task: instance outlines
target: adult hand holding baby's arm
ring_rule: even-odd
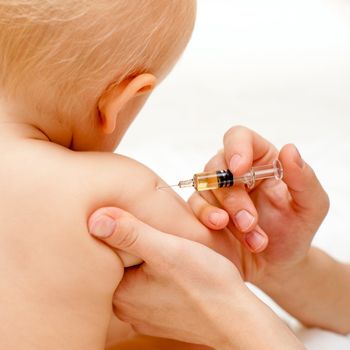
[[[143,223],[121,209],[113,208],[104,208],[95,212],[89,222],[90,232],[114,248],[140,257],[145,261],[142,265],[127,269],[115,295],[114,302],[116,315],[122,320],[131,324],[138,331],[144,334],[170,338],[205,345],[219,349],[243,348],[247,349],[302,349],[302,346],[284,324],[262,303],[247,289],[234,265],[228,260],[202,244],[161,232]],[[103,223],[103,219],[115,221],[115,225],[104,232],[100,229],[94,232],[94,220],[98,221],[102,227],[107,228]]]
[[[234,223],[229,223],[229,228],[235,236],[245,247],[242,258],[244,262],[244,277],[264,290],[288,311],[302,321],[310,325],[323,327],[345,333],[350,331],[350,304],[346,297],[350,292],[350,271],[345,265],[339,264],[322,252],[310,246],[313,237],[327,213],[329,206],[328,197],[310,166],[303,160],[294,145],[285,145],[279,153],[275,147],[255,132],[242,127],[233,127],[224,136],[224,151],[215,156],[208,164],[206,168],[213,169],[229,167],[232,172],[239,175],[245,173],[251,166],[267,164],[278,158],[282,162],[284,170],[284,181],[267,180],[260,182],[249,194],[242,188],[217,190],[210,193],[203,193],[206,200],[225,209]],[[208,219],[210,214],[216,210],[197,193],[190,200],[193,209],[202,222],[209,226]],[[243,210],[249,211],[255,217],[247,231],[242,230],[237,222],[236,215]],[[318,307],[322,303],[322,308]]]

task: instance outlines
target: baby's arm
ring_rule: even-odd
[[[102,153],[84,152],[75,155],[79,170],[84,176],[79,178],[80,185],[88,189],[88,204],[87,218],[98,208],[107,206],[118,207],[131,213],[144,222],[162,231],[206,244],[228,257],[234,259],[231,248],[235,241],[234,237],[228,233],[209,230],[196,218],[188,204],[171,189],[158,189],[158,187],[166,184],[155,173],[145,166],[132,159],[112,153]]]

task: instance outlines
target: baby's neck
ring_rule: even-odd
[[[14,109],[5,104],[0,102],[0,134],[3,137],[28,138],[54,142],[70,149],[70,147],[72,140],[72,133],[57,122],[53,122],[51,118],[33,118],[30,112],[21,112],[19,108]]]
[[[50,141],[50,139],[38,128],[32,125],[26,123],[10,122],[4,122],[0,120],[0,140],[2,141],[14,139],[34,139],[46,141]]]

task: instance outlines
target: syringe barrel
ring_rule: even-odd
[[[196,190],[199,191],[211,190],[226,187],[230,187],[234,185],[234,177],[230,170],[217,170],[219,171],[208,172],[204,172],[195,174],[193,178],[193,184]]]
[[[270,178],[274,178],[280,180],[283,176],[283,170],[282,165],[279,160],[276,160],[271,164],[260,166],[253,167],[250,171],[241,176],[236,177],[232,174],[230,170],[222,170],[207,172],[198,173],[194,175],[192,184],[197,191],[212,190],[225,187],[230,187],[234,185],[240,184],[244,184],[249,188],[253,188],[256,181],[265,179]]]

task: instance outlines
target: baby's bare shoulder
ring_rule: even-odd
[[[37,140],[24,140],[11,148],[11,152],[3,152],[0,156],[2,164],[2,170],[0,176],[0,186],[2,194],[6,193],[17,198],[31,194],[35,195],[35,199],[50,200],[50,195],[53,202],[66,199],[70,202],[80,200],[89,206],[89,202],[93,197],[97,202],[99,198],[106,200],[106,197],[122,196],[122,192],[136,191],[142,182],[142,188],[149,187],[154,189],[159,179],[153,172],[139,163],[126,157],[111,153],[95,152],[75,152],[55,144]]]

